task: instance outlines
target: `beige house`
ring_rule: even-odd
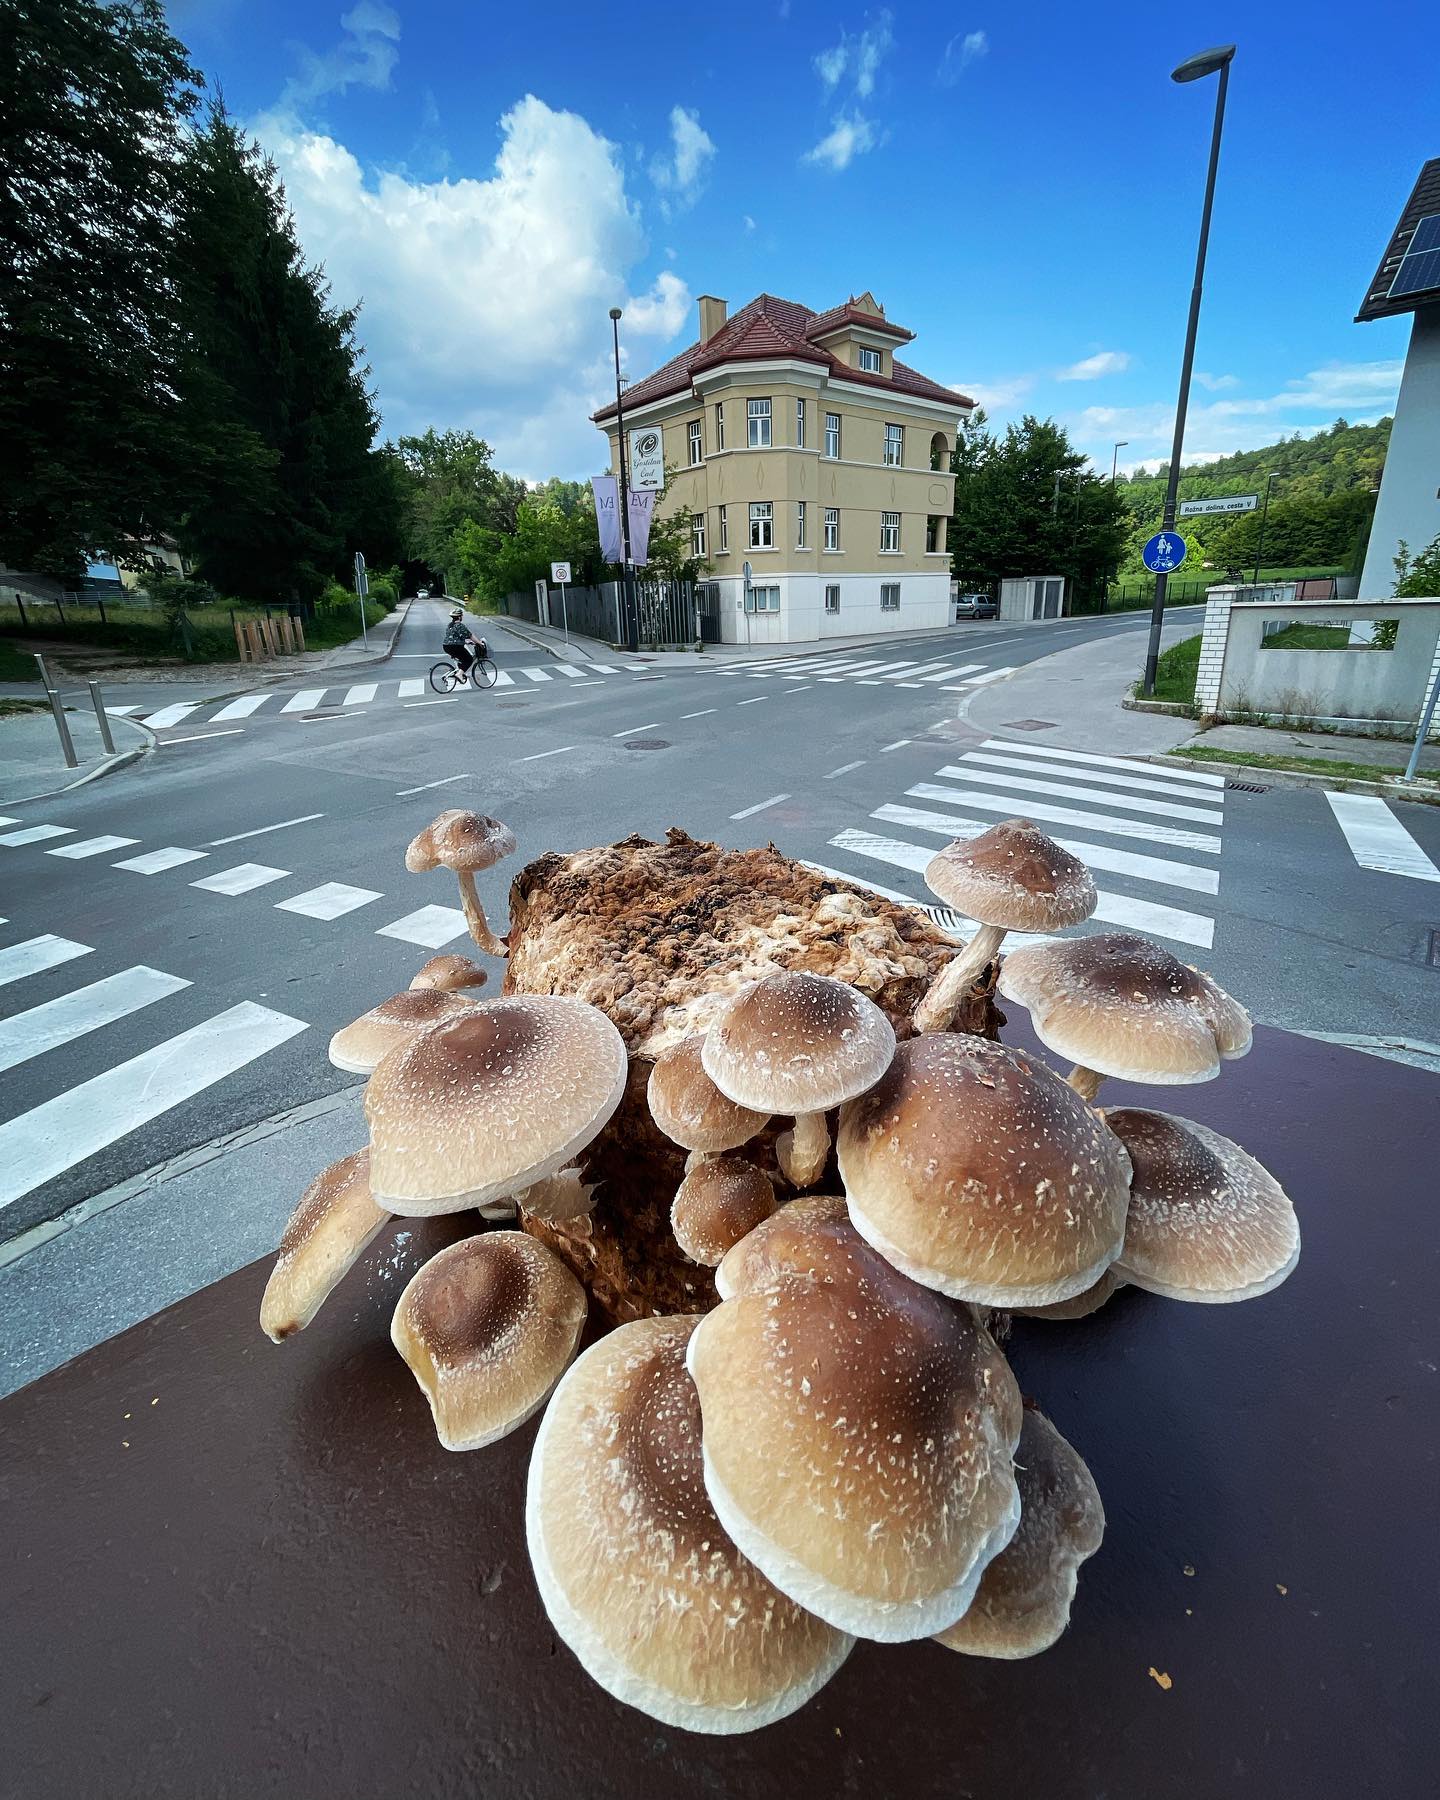
[[[955,485],[949,462],[959,422],[974,402],[918,374],[894,355],[914,334],[890,322],[869,292],[824,313],[763,293],[729,319],[724,300],[702,296],[699,341],[624,393],[624,424],[662,429],[668,483],[659,512],[688,514],[695,551],[713,566],[704,598],[718,613],[723,641],[797,641],[944,625],[950,617],[950,561],[945,538]],[[609,441],[611,470],[618,470],[616,406],[593,415]]]

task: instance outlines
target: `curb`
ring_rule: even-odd
[[[1177,769],[1221,773],[1268,786],[1355,793],[1434,806],[1440,805],[1440,784],[1428,788],[1408,787],[1396,778],[1372,781],[1360,778],[1332,777],[1306,771],[1281,770],[1258,765],[1216,762],[1155,752],[1143,758],[1148,762]]]
[[[25,796],[5,799],[3,805],[20,805],[56,797],[77,789],[131,764],[150,754],[157,747],[158,737],[141,723],[127,719],[115,719],[112,724],[121,724],[141,733],[146,741],[134,748],[117,753],[114,757],[104,759],[94,767],[61,786]]]
[[[504,629],[511,632],[532,647],[559,660],[563,660],[560,647],[551,645],[541,638],[532,637],[523,627],[529,621],[518,623],[507,615],[496,614],[492,615],[475,615],[479,617],[493,617],[502,624]],[[594,640],[598,645],[601,640]]]

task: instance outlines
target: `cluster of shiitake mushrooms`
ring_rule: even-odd
[[[995,1311],[1061,1319],[1092,1312],[1126,1283],[1177,1299],[1226,1303],[1268,1292],[1296,1265],[1300,1238],[1291,1202],[1261,1165],[1215,1131],[1164,1112],[1091,1105],[1105,1076],[1168,1086],[1208,1080],[1251,1043],[1246,1013],[1206,976],[1131,934],[1049,938],[1095,909],[1089,871],[1026,821],[1009,821],[939,852],[926,871],[931,889],[981,928],[930,987],[903,1042],[882,1009],[845,982],[778,969],[726,996],[706,1029],[658,1057],[646,1090],[654,1123],[689,1155],[670,1218],[685,1255],[714,1269],[720,1304],[709,1313],[644,1318],[617,1328],[572,1362],[588,1315],[585,1289],[555,1253],[524,1230],[492,1229],[451,1245],[422,1266],[398,1299],[391,1336],[429,1400],[441,1444],[458,1451],[489,1444],[547,1405],[530,1464],[526,1534],[540,1592],[555,1629],[603,1688],[658,1719],[702,1732],[744,1732],[794,1711],[838,1669],[857,1636],[889,1643],[926,1637],[973,1656],[1024,1658],[1053,1644],[1067,1624],[1079,1564],[1099,1547],[1104,1511],[1084,1460],[1021,1394],[990,1329]],[[437,956],[402,993],[335,1035],[330,1054],[341,1067],[365,1074],[369,1145],[318,1176],[288,1226],[262,1307],[262,1325],[276,1341],[304,1326],[376,1232],[391,1219],[472,1209],[501,1224],[524,1212],[582,1228],[595,1199],[576,1160],[612,1118],[626,1089],[627,1049],[605,1012],[562,994],[464,999],[484,978],[464,957]],[[1008,930],[1047,934],[999,961],[998,991],[1027,1008],[1041,1042],[1076,1065],[1068,1081],[1022,1050],[945,1029],[969,986],[993,964]],[[477,815],[446,813],[411,845],[409,866],[456,868],[477,942],[497,945],[473,892],[473,873],[515,845],[507,829]],[[793,1121],[774,1146],[786,1197],[747,1150],[778,1116]],[[831,1114],[839,1193],[811,1193],[832,1162]]]

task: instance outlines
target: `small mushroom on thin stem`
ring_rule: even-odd
[[[763,1171],[740,1159],[727,1157],[707,1160],[686,1176],[677,1191],[671,1210],[672,1229],[683,1253],[693,1261],[713,1268],[746,1235],[776,1210],[773,1185]]]
[[[475,886],[475,873],[490,867],[516,849],[516,840],[511,829],[491,817],[459,809],[447,809],[413,839],[406,852],[406,868],[412,872],[424,872],[444,865],[457,875],[464,913],[472,939],[488,953],[499,956],[506,954],[507,942],[491,930]]]
[[[651,1115],[661,1132],[687,1150],[686,1175],[710,1157],[738,1147],[754,1138],[769,1122],[769,1114],[737,1104],[718,1088],[702,1066],[704,1034],[698,1033],[686,1038],[656,1059],[647,1083],[647,1097]]]
[[[1084,920],[1092,914],[1098,899],[1094,883],[1085,865],[1026,820],[1006,820],[968,840],[957,839],[933,856],[924,873],[928,887],[945,903],[977,921],[979,928],[961,953],[943,968],[919,1004],[913,1019],[921,1033],[948,1029],[968,989],[993,961],[1008,930],[1049,933]]]

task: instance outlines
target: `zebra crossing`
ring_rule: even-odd
[[[960,661],[963,651],[939,659],[917,660],[829,652],[807,657],[775,659],[727,666],[720,673],[747,679],[841,684],[846,682],[873,687],[891,686],[918,691],[968,692],[1013,674],[1015,666],[989,667],[985,663]]]
[[[826,870],[873,887],[869,874],[877,864],[909,873],[916,893],[878,890],[912,904],[922,890],[924,869],[942,842],[976,837],[1003,818],[1028,817],[1090,867],[1097,877],[1098,902],[1090,927],[1119,927],[1206,951],[1213,947],[1216,917],[1190,897],[1216,898],[1219,892],[1225,777],[1205,771],[1172,770],[1141,761],[989,738],[948,761],[869,814],[872,828],[848,827],[827,841],[840,858]],[[931,906],[936,921],[968,938],[974,924]]]
[[[1440,883],[1440,870],[1383,798],[1327,791],[1325,797],[1351,854],[1360,867],[1376,872]]]

